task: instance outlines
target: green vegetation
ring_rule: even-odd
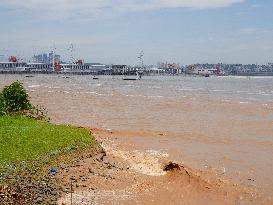
[[[40,106],[33,106],[27,93],[22,84],[18,80],[10,85],[5,87],[0,94],[0,184],[7,179],[24,172],[37,173],[41,174],[41,170],[46,167],[47,171],[54,166],[58,166],[58,160],[73,159],[72,155],[87,149],[95,149],[99,148],[99,145],[91,135],[89,129],[77,128],[72,126],[62,125],[56,125],[48,122],[47,113],[46,109]]]
[[[59,195],[58,193],[61,189],[61,182],[56,178],[51,176],[64,166],[72,164],[76,160],[77,160],[86,153],[95,153],[101,150],[101,148],[88,129],[81,128],[65,125],[56,125],[49,122],[46,109],[40,106],[33,106],[27,93],[22,84],[18,80],[10,85],[5,87],[0,94],[0,196],[1,204],[51,204],[55,203]]]
[[[1,175],[10,174],[16,170],[19,170],[23,168],[30,168],[38,165],[42,167],[43,165],[56,163],[57,157],[62,154],[69,153],[77,150],[81,150],[92,147],[97,147],[98,145],[94,138],[90,135],[89,130],[63,125],[55,125],[47,122],[37,121],[36,120],[21,116],[0,116],[0,170]]]
[[[21,82],[17,81],[15,81],[10,85],[5,87],[0,95],[0,114],[4,115],[5,114],[12,115],[16,114],[20,114],[26,111],[31,110],[32,106],[28,95]]]
[[[21,82],[17,81],[15,81],[10,85],[5,87],[1,93],[0,91],[0,116],[6,115],[25,116],[39,120],[50,121],[50,118],[47,117],[47,110],[43,107],[38,105],[36,106],[32,105],[30,98],[23,86]]]

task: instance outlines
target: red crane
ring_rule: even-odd
[[[77,65],[82,65],[83,64],[83,60],[79,59],[75,62]]]
[[[17,63],[16,62],[18,61],[16,56],[10,56],[8,60],[9,60],[9,62]]]
[[[54,66],[54,70],[58,72],[61,71],[62,67],[60,63],[55,62]]]

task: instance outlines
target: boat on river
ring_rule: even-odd
[[[123,80],[129,81],[140,80],[142,75],[137,72],[136,71],[136,75],[134,76],[128,76],[123,78]]]

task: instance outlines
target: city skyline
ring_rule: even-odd
[[[56,46],[56,52],[61,54],[67,62],[70,55],[68,50],[71,42],[75,47],[75,58],[82,58],[87,62],[100,62],[108,64],[137,64],[138,53],[143,49],[145,64],[155,64],[159,61],[177,62],[184,65],[195,63],[219,63],[265,64],[273,61],[273,16],[272,12],[273,2],[268,1],[242,0],[192,0],[194,1],[184,0],[137,1],[129,0],[125,3],[121,1],[89,1],[83,0],[79,1],[67,0],[58,1],[58,5],[55,1],[39,1],[29,0],[21,1],[17,0],[9,1],[1,0],[0,5],[0,12],[2,31],[0,35],[0,54],[11,55],[17,55],[28,60],[35,54],[49,52]]]

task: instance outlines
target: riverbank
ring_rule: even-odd
[[[75,157],[84,152],[100,153],[102,149],[87,129],[64,125],[57,125],[21,116],[0,116],[0,200],[1,204],[41,204],[39,203],[51,204],[55,202],[60,194],[60,190],[62,182],[57,181],[54,176],[64,164],[69,164],[73,163]]]
[[[255,187],[247,186],[243,186],[220,174],[211,169],[205,170],[199,170],[193,169],[184,164],[178,164],[170,161],[169,154],[161,150],[141,150],[132,143],[135,137],[151,137],[156,136],[164,138],[164,134],[159,132],[135,131],[120,131],[96,129],[92,129],[92,132],[96,138],[101,141],[106,153],[99,157],[91,158],[87,156],[78,161],[72,166],[67,168],[58,174],[58,178],[66,182],[69,187],[69,179],[73,178],[73,193],[64,193],[58,201],[59,205],[70,204],[72,199],[73,204],[190,204],[194,205],[203,204],[217,205],[234,204],[272,204],[256,192]]]
[[[148,143],[144,146],[134,143],[135,138],[157,137],[160,142],[166,142],[166,133],[139,130],[119,131],[94,128],[90,130],[92,134],[101,144],[103,149],[96,143],[83,143],[84,149],[73,149],[64,154],[54,154],[46,152],[39,156],[39,162],[32,160],[25,160],[24,150],[33,153],[37,148],[44,133],[34,135],[35,146],[32,142],[23,144],[28,148],[20,151],[20,143],[8,143],[9,147],[17,147],[17,157],[16,167],[21,168],[6,178],[0,187],[1,197],[1,204],[58,204],[63,205],[76,204],[175,204],[208,204],[212,205],[239,204],[271,204],[264,197],[259,195],[254,186],[244,186],[237,183],[212,169],[202,170],[193,169],[185,164],[179,164],[171,160],[171,156],[163,150],[147,149]],[[20,127],[16,126],[23,119],[13,118],[11,122],[4,119],[9,128],[14,127],[18,129],[28,126],[33,128],[33,123],[37,126],[36,122],[27,120],[27,123],[20,123]],[[32,166],[22,167],[17,163],[25,162]],[[16,137],[22,137],[22,133],[16,130]],[[55,141],[51,144],[56,144],[56,135],[52,135]],[[1,134],[6,129],[1,126]],[[1,154],[5,150],[1,148]],[[74,143],[79,144],[76,139]],[[49,155],[50,159],[45,160]],[[66,145],[64,149],[68,150]]]
[[[272,200],[273,178],[272,180],[273,134],[272,124],[273,116],[273,104],[272,97],[273,91],[272,78],[263,78],[229,77],[213,78],[169,77],[146,77],[136,82],[125,82],[117,77],[109,76],[103,76],[98,80],[93,80],[91,76],[71,76],[67,78],[61,75],[35,75],[31,79],[21,75],[0,75],[0,88],[18,79],[23,82],[34,104],[42,105],[48,109],[48,114],[54,123],[63,124],[70,124],[87,127],[97,127],[115,132],[113,144],[121,144],[117,147],[113,146],[114,150],[121,150],[124,157],[130,152],[145,153],[138,156],[152,156],[158,153],[169,154],[167,159],[195,170],[212,171],[219,175],[245,187],[252,186],[257,190],[258,196],[264,196],[262,201]],[[127,147],[127,142],[133,145]],[[110,194],[104,191],[104,195]],[[156,177],[156,182],[160,179]]]

